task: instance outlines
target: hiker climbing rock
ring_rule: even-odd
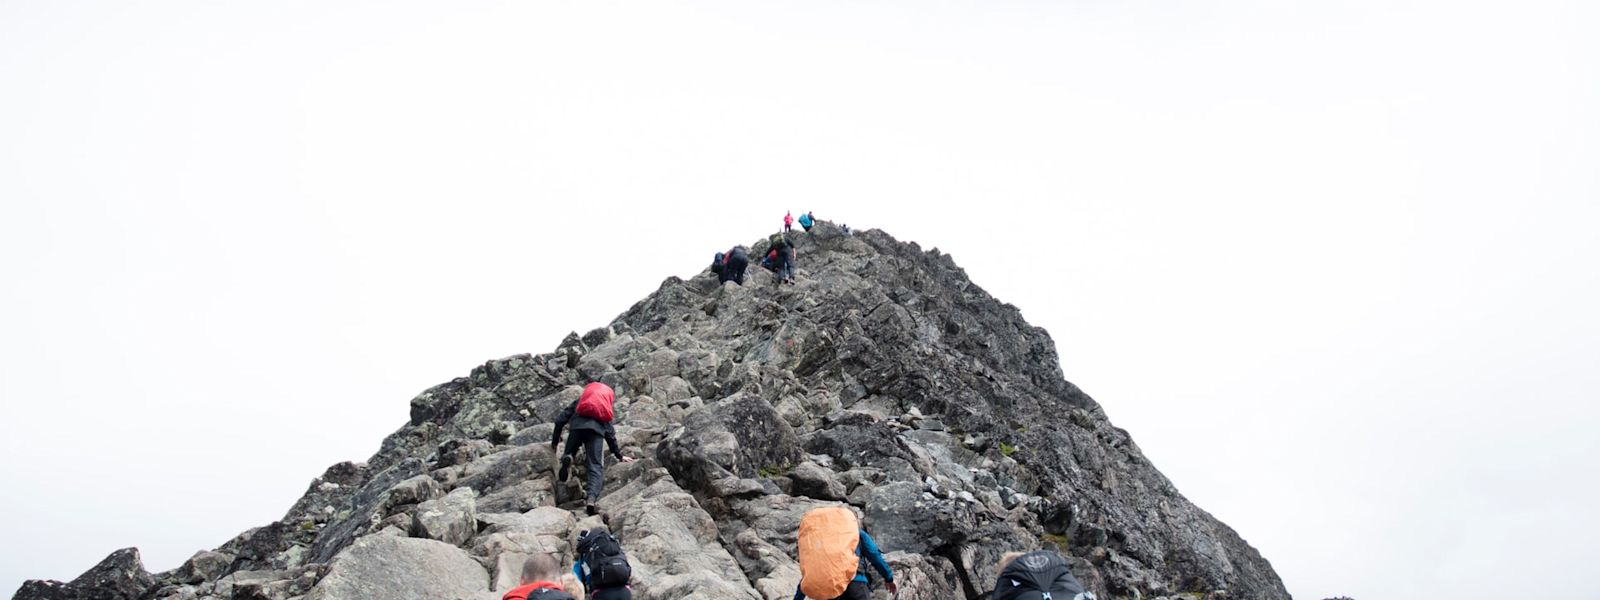
[[[784,219],[784,232],[788,232],[792,230],[792,226],[794,219],[791,212],[786,212]]]
[[[580,532],[576,547],[577,557],[572,571],[591,592],[590,600],[631,600],[631,567],[620,545],[620,541],[603,528],[597,528]]]
[[[725,282],[724,273],[724,267],[726,260],[726,254],[722,252],[717,252],[714,256],[713,261],[710,268],[712,272],[717,275],[720,283]]]
[[[593,382],[585,387],[579,400],[566,407],[556,418],[551,448],[559,446],[562,430],[566,428],[570,429],[566,446],[561,455],[557,481],[565,481],[569,475],[573,457],[580,447],[584,449],[587,460],[586,509],[587,514],[598,514],[597,504],[603,484],[604,454],[603,442],[619,462],[630,462],[634,459],[622,455],[613,424],[614,393],[611,387],[603,383]]]
[[[997,568],[999,574],[990,600],[1095,600],[1095,596],[1084,589],[1071,573],[1064,558],[1051,551],[1037,551],[1028,553],[1013,552],[1003,556]]]
[[[786,236],[780,233],[769,239],[772,249],[769,253],[772,265],[768,268],[776,273],[779,283],[794,283],[794,270],[795,250],[793,245],[788,240]]]
[[[797,219],[804,231],[809,232],[812,228],[815,222],[811,212],[808,212],[802,215]]]
[[[502,600],[578,600],[578,598],[568,592],[557,582],[561,577],[559,562],[552,555],[540,553],[528,558],[524,564],[520,579],[521,585],[503,595]]]
[[[713,269],[719,275],[719,283],[730,281],[743,285],[746,271],[749,261],[746,249],[742,246],[735,246],[726,253],[719,253],[721,265]]]
[[[871,580],[867,568],[869,564],[881,574],[890,593],[897,593],[892,570],[884,559],[874,540],[862,529],[856,516],[851,510],[841,505],[811,509],[801,519],[798,538],[799,561],[801,579],[793,600],[867,600],[871,598]]]

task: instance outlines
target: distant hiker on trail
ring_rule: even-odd
[[[763,258],[761,262],[761,266],[766,269],[773,272],[777,271],[776,263],[777,257],[777,250],[773,247]]]
[[[776,234],[771,239],[772,250],[769,255],[772,260],[771,270],[777,273],[779,283],[794,283],[794,267],[795,249],[783,234]]]
[[[1095,596],[1084,588],[1072,575],[1065,560],[1055,552],[1045,551],[1026,553],[1014,552],[1005,554],[997,567],[998,577],[990,600],[1095,600]]]
[[[786,233],[792,231],[792,226],[794,219],[791,212],[786,212],[784,219],[784,230]]]
[[[586,512],[592,515],[598,513],[597,504],[603,484],[604,452],[602,441],[609,446],[612,454],[621,462],[632,462],[633,459],[622,455],[612,422],[614,417],[614,393],[611,387],[603,383],[593,382],[585,387],[579,400],[565,408],[556,418],[551,448],[559,446],[562,430],[571,424],[567,443],[560,459],[560,467],[557,477],[558,481],[565,481],[569,475],[573,457],[580,447],[585,448],[587,460]]]
[[[852,232],[848,224],[842,224],[841,227],[842,230],[845,235],[851,235]]]
[[[713,262],[711,266],[711,271],[718,276],[719,283],[726,281],[723,277],[723,270],[726,259],[726,254],[722,252],[717,252],[714,256]]]
[[[559,561],[553,556],[541,553],[530,557],[524,564],[520,579],[521,585],[506,593],[501,600],[581,600],[563,589],[555,580],[561,579]]]
[[[871,582],[867,569],[869,564],[882,576],[890,593],[898,593],[893,573],[871,536],[861,529],[857,518],[851,510],[842,506],[829,506],[810,510],[801,518],[798,541],[801,579],[793,600],[868,600],[872,597]]]
[[[620,545],[620,541],[601,527],[580,532],[577,544],[577,559],[573,567],[573,573],[591,592],[590,600],[631,600],[631,567]]]
[[[726,253],[719,253],[722,263],[720,267],[714,267],[714,271],[718,272],[720,284],[731,280],[743,286],[748,261],[748,255],[746,249],[742,246],[735,246]]]
[[[812,228],[815,222],[811,212],[808,212],[800,216],[798,220],[799,223],[806,232],[809,232]]]

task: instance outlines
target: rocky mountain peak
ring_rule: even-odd
[[[1144,457],[1127,432],[1112,426],[1097,403],[1063,377],[1052,339],[971,282],[950,257],[874,230],[851,234],[824,222],[809,233],[795,233],[799,283],[779,286],[755,264],[745,285],[719,284],[708,271],[685,281],[674,276],[607,326],[568,336],[551,352],[495,359],[411,399],[410,418],[367,462],[336,464],[315,479],[283,519],[248,531],[166,573],[147,574],[133,549],[120,550],[71,583],[29,581],[13,599],[200,599],[341,600],[372,597],[497,599],[514,584],[523,559],[535,552],[554,552],[570,563],[577,532],[604,524],[621,539],[633,565],[634,592],[638,598],[788,600],[798,581],[795,547],[798,518],[812,507],[845,502],[858,511],[893,567],[903,600],[987,598],[1004,552],[1051,548],[1068,557],[1077,576],[1101,598],[1289,598],[1269,564],[1235,532],[1186,500]],[[626,454],[640,460],[608,466],[600,516],[584,516],[576,483],[555,481],[551,421],[591,380],[607,383],[617,391],[617,430]],[[752,258],[766,254],[766,241],[751,244]]]

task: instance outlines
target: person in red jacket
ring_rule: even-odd
[[[558,561],[550,555],[541,553],[530,557],[524,564],[520,580],[522,585],[511,590],[504,595],[502,600],[576,600],[573,596],[565,591],[557,581],[560,577],[560,567]]]
[[[559,445],[563,429],[570,429],[566,446],[560,458],[560,468],[557,474],[558,481],[565,481],[569,475],[573,457],[580,447],[585,449],[588,465],[586,512],[592,515],[598,513],[597,504],[603,483],[604,451],[602,440],[619,462],[632,462],[632,458],[625,457],[621,452],[612,422],[614,415],[613,411],[614,393],[611,387],[603,383],[593,382],[585,387],[579,400],[566,407],[556,418],[551,447],[555,450]]]
[[[784,230],[786,233],[792,231],[792,225],[794,220],[792,216],[792,212],[786,212],[786,216],[784,218]]]

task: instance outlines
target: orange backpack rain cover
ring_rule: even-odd
[[[854,514],[844,506],[813,508],[802,517],[799,528],[798,542],[801,591],[808,597],[817,600],[831,600],[843,595],[850,581],[855,577],[858,564],[859,524]]]

